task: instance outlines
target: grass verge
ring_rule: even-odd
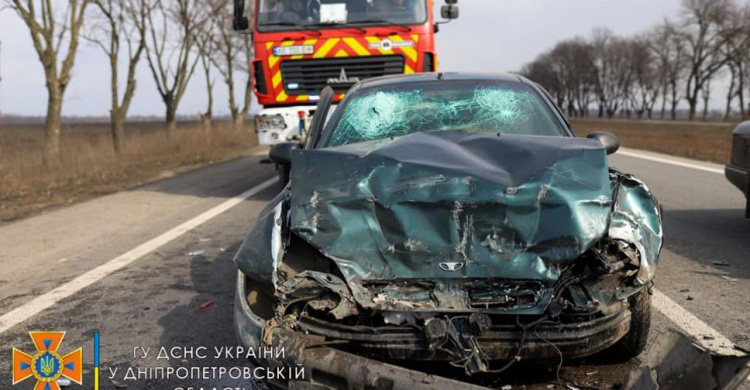
[[[655,121],[601,120],[597,119],[572,119],[573,129],[579,137],[594,131],[609,131],[617,135],[623,147],[653,151],[677,156],[724,164],[729,160],[731,148],[732,132],[737,123],[667,122]]]
[[[62,127],[60,159],[53,164],[45,164],[42,155],[44,140],[43,128],[39,125],[10,125],[0,126],[0,222],[10,221],[58,205],[66,204],[132,187],[180,172],[217,162],[224,161],[245,155],[258,141],[251,127],[238,131],[228,122],[216,122],[211,131],[206,131],[197,123],[182,123],[177,131],[171,138],[167,138],[161,123],[128,123],[126,131],[127,135],[125,149],[119,158],[113,152],[108,124],[89,124],[67,125]]]

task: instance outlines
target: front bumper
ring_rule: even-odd
[[[399,383],[392,388],[414,387],[426,380],[433,385],[443,380],[449,381],[433,388],[446,388],[461,383],[373,360],[376,359],[449,362],[456,359],[450,353],[439,348],[431,348],[423,333],[410,327],[383,327],[351,326],[325,321],[304,315],[295,324],[296,331],[282,327],[275,327],[271,334],[272,343],[277,347],[284,347],[286,351],[286,362],[268,362],[272,364],[300,364],[313,376],[306,379],[315,381],[316,372],[319,379],[327,377],[343,379],[348,386],[368,386],[383,380],[389,383]],[[514,324],[492,324],[475,337],[478,346],[489,360],[508,360],[519,356],[523,359],[557,359],[561,353],[568,358],[588,356],[610,347],[629,331],[630,313],[625,304],[621,309],[611,314],[593,319],[562,324],[541,323],[525,334]],[[261,335],[266,322],[251,310],[245,298],[247,294],[246,279],[239,271],[235,301],[235,329],[242,346],[256,348],[261,345]],[[322,345],[334,343],[337,349]],[[522,337],[524,341],[519,349]]]
[[[727,164],[725,167],[725,175],[728,180],[739,189],[747,196],[750,195],[750,170],[733,164]]]
[[[283,345],[274,345],[285,349],[285,361],[265,362],[272,366],[285,365],[299,365],[305,368],[304,384],[289,386],[296,388],[329,389],[347,388],[352,389],[411,389],[415,390],[458,389],[478,390],[484,388],[451,379],[440,377],[369,359],[329,347],[302,347],[306,341],[304,336],[290,330],[276,328],[273,333],[273,340],[278,343],[283,341]],[[257,348],[261,345],[261,334],[266,321],[251,311],[245,299],[247,295],[246,280],[242,272],[238,271],[234,311],[234,322],[236,334],[241,345],[247,350]]]
[[[746,217],[750,219],[750,170],[730,163],[725,166],[725,175],[729,182],[733,184],[745,194],[747,200],[746,213]]]

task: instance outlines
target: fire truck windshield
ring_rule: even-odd
[[[425,23],[427,19],[426,0],[258,0],[259,6],[257,17],[257,29],[262,32],[269,32],[300,29],[306,27],[324,28],[328,26],[332,28],[343,27],[350,25],[358,27],[391,25],[412,25]]]

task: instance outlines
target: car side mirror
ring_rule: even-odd
[[[292,150],[299,147],[299,143],[289,142],[285,142],[273,145],[269,152],[269,157],[274,163],[287,166],[291,165],[291,156]]]
[[[620,146],[619,140],[616,135],[612,133],[604,131],[599,131],[588,134],[586,138],[598,140],[604,147],[608,155],[614,154],[618,150]]]

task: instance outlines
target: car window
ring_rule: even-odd
[[[493,133],[560,136],[565,134],[560,124],[535,90],[528,85],[516,82],[492,81],[433,81],[429,82],[396,84],[389,86],[360,89],[349,96],[339,109],[343,111],[330,123],[328,146],[334,146],[406,135],[411,133],[429,131],[462,130]]]

